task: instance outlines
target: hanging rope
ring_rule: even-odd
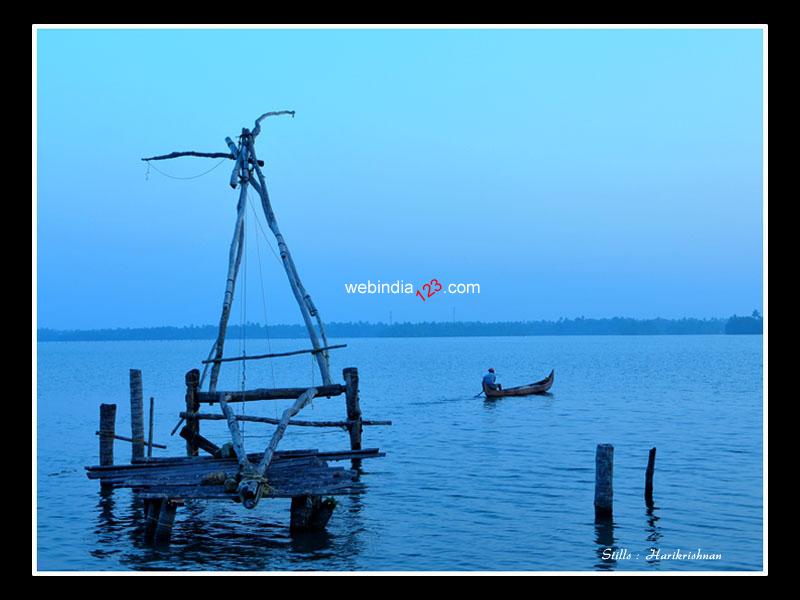
[[[254,216],[262,237],[271,251],[277,262],[282,265],[282,261],[270,242],[266,233],[262,225],[252,204],[251,203],[251,208],[253,212]],[[248,190],[248,199],[249,197],[249,188]]]
[[[228,159],[222,159],[211,168],[197,175],[185,177],[171,175],[161,170],[149,161],[147,161],[148,168],[146,174],[146,180],[149,180],[149,172],[151,165],[154,170],[166,177],[173,179],[180,180],[189,180],[198,178],[208,174],[212,172],[224,162]]]
[[[272,355],[271,340],[269,329],[269,325],[264,287],[261,256],[260,251],[260,245],[256,242],[256,247],[258,263],[258,269],[262,302],[263,314],[267,344],[267,352]],[[273,387],[277,387],[275,382],[274,363],[273,361],[269,361],[270,368]],[[258,223],[257,215],[252,204],[250,204],[254,217],[254,223]],[[249,204],[250,202],[249,189],[247,199]],[[255,224],[253,228],[257,230]]]

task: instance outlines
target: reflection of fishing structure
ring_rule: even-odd
[[[151,397],[149,437],[145,442],[141,371],[131,369],[131,438],[115,434],[116,405],[101,405],[100,444],[100,466],[87,467],[89,479],[100,479],[102,488],[129,487],[144,501],[147,536],[168,541],[177,508],[187,499],[224,500],[239,502],[247,509],[255,508],[262,497],[292,497],[291,525],[294,530],[317,530],[325,528],[336,502],[322,497],[349,493],[357,487],[361,459],[383,456],[377,449],[362,449],[362,427],[366,425],[390,425],[390,421],[367,421],[362,418],[359,395],[359,378],[357,368],[343,369],[343,385],[331,380],[328,351],[345,346],[329,344],[320,314],[301,281],[285,239],[281,233],[270,202],[261,161],[256,156],[255,141],[261,130],[261,121],[268,117],[295,113],[289,110],[261,114],[252,131],[244,128],[236,143],[226,137],[229,153],[178,152],[142,159],[148,162],[188,156],[229,159],[236,161],[229,184],[240,191],[218,333],[202,371],[195,368],[186,374],[185,408],[173,433],[186,421],[180,434],[186,441],[187,457],[152,458],[152,447],[165,447],[152,442],[153,421]],[[277,242],[281,261],[308,332],[312,348],[290,352],[225,357],[223,351],[239,268],[244,254],[245,220],[250,186],[258,194],[267,224]],[[222,364],[275,358],[308,353],[315,359],[323,384],[308,387],[244,389],[244,374],[241,391],[219,391],[217,385]],[[276,449],[288,426],[341,428],[349,432],[350,450],[328,452],[316,450],[280,451]],[[306,421],[293,418],[315,398],[345,396],[346,421]],[[246,452],[240,422],[258,422],[278,425],[263,453]],[[277,419],[235,413],[230,404],[265,400],[295,400]],[[202,420],[226,420],[231,440],[220,447],[199,434]],[[117,439],[132,443],[132,459],[129,465],[113,465],[113,441]],[[202,404],[221,406],[220,414],[199,412]],[[351,469],[329,466],[330,461],[351,460]],[[208,391],[202,391],[207,373],[209,377]],[[209,456],[199,456],[201,450]]]

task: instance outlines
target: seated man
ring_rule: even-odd
[[[483,376],[483,383],[486,388],[493,390],[501,390],[502,386],[496,382],[495,370],[493,368],[489,368],[487,374]]]

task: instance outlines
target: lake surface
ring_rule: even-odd
[[[155,396],[155,441],[168,444],[168,450],[154,450],[154,456],[184,455],[184,441],[170,434],[184,405],[184,374],[207,356],[212,340],[129,342],[54,342],[38,344],[37,449],[37,553],[39,570],[548,570],[762,570],[762,336],[601,336],[591,337],[336,339],[349,347],[331,353],[333,371],[340,380],[342,367],[359,367],[364,418],[393,420],[392,427],[364,427],[363,447],[380,447],[388,456],[364,461],[363,492],[342,497],[325,534],[289,535],[289,500],[264,500],[251,512],[234,503],[194,502],[179,508],[171,546],[156,550],[140,541],[141,503],[126,489],[103,498],[96,481],[87,480],[83,466],[97,463],[99,403],[117,403],[117,432],[129,436],[128,369],[142,369],[145,398]],[[308,355],[246,363],[245,381],[248,388],[321,383]],[[613,522],[596,525],[593,512],[594,454],[598,442],[615,445]],[[477,400],[481,375],[492,365],[506,387],[541,379],[554,367],[556,374],[551,396]],[[290,428],[280,448],[348,449],[350,444],[344,431]],[[308,419],[343,419],[344,398],[318,399],[300,415]],[[653,511],[645,508],[642,489],[649,448],[657,447]],[[245,432],[248,451],[263,451],[275,426],[247,422]],[[236,412],[276,417],[291,401],[236,404]],[[242,388],[241,365],[223,367],[220,388]],[[228,439],[224,422],[202,422],[202,433],[219,444]],[[307,347],[308,340],[272,340],[273,353]],[[130,444],[115,442],[117,462],[130,460]],[[265,340],[248,340],[247,353],[268,352]],[[667,558],[673,552],[690,553],[699,551],[719,558]],[[230,339],[226,354],[240,353],[241,341]],[[651,547],[663,554],[648,561]]]

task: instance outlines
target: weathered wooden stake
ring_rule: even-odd
[[[158,523],[162,500],[163,499],[147,498],[144,501],[144,517],[145,521],[144,536],[147,541],[151,540],[154,532]]]
[[[321,496],[316,495],[312,496],[300,496],[292,497],[290,519],[290,531],[295,532],[320,531],[324,529],[331,517],[336,505],[335,501],[331,499],[322,500]]]
[[[653,499],[653,479],[656,454],[656,448],[652,447],[649,452],[648,462],[646,470],[645,487],[645,503],[648,508],[653,508],[654,504]]]
[[[162,499],[160,503],[158,518],[153,535],[153,541],[157,544],[164,544],[170,541],[178,503],[171,499]]]
[[[197,397],[200,375],[199,369],[193,369],[186,373],[185,378],[186,388],[185,403],[187,416],[186,417],[186,426],[190,435],[195,435],[199,434],[200,424],[198,420],[191,418],[191,416],[198,411],[200,406]],[[186,447],[187,456],[197,456],[199,453],[197,448],[187,438]]]
[[[131,418],[131,436],[134,441],[132,445],[132,461],[140,460],[144,458],[144,448],[145,444],[144,433],[143,397],[142,384],[142,374],[140,370],[136,369],[130,369],[130,396]]]
[[[613,459],[614,447],[610,444],[598,444],[596,451],[596,472],[594,505],[596,518],[608,518],[612,516],[613,510]]]
[[[152,458],[153,444],[153,439],[154,417],[154,398],[150,396],[149,413],[149,422],[148,445],[147,454],[148,458]]]
[[[360,407],[359,392],[359,381],[358,368],[344,368],[343,375],[346,386],[346,397],[347,419],[349,423],[349,429],[351,450],[361,450],[362,422],[362,415]],[[361,459],[353,459],[351,462],[352,468],[357,469],[361,467]]]
[[[116,404],[100,404],[100,425],[99,448],[99,464],[102,466],[108,466],[113,465],[114,461],[113,455],[115,428]],[[101,490],[110,490],[114,487],[111,484],[101,483]]]
[[[187,441],[187,446],[190,445],[196,449],[201,449],[216,457],[220,457],[220,448],[216,445],[201,435],[190,431],[188,426],[184,426],[178,434]]]

